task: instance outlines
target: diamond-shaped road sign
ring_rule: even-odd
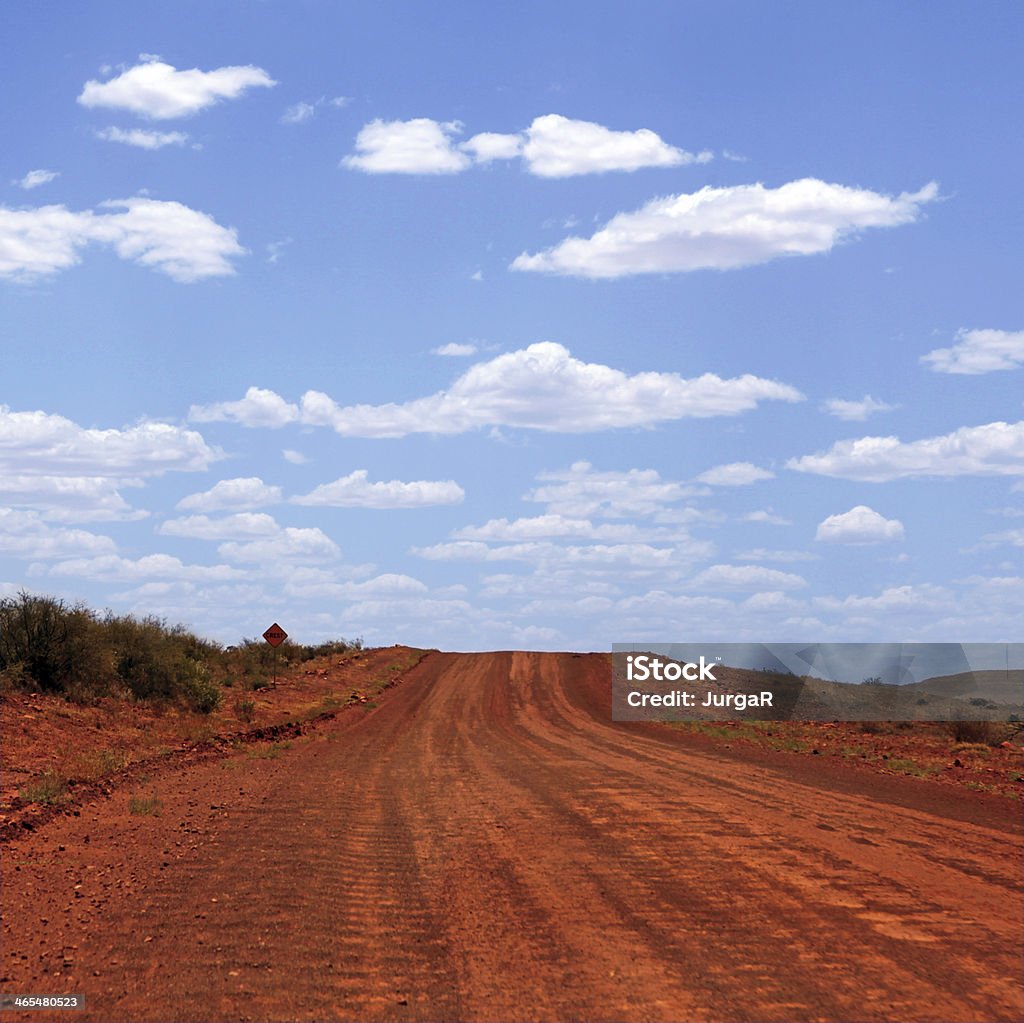
[[[276,622],[263,633],[263,637],[272,647],[276,647],[282,643],[287,638],[287,634]]]

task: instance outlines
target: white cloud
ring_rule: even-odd
[[[96,581],[133,581],[149,579],[164,579],[194,581],[222,581],[243,578],[245,573],[230,566],[220,565],[207,566],[186,564],[176,557],[159,553],[144,556],[135,560],[128,559],[115,555],[103,555],[91,558],[81,558],[60,562],[50,569],[50,575],[83,577]]]
[[[37,169],[29,171],[22,179],[16,179],[13,183],[25,190],[30,190],[53,181],[59,176],[59,172],[45,169]]]
[[[563,546],[548,542],[527,542],[496,546],[476,541],[454,541],[421,548],[413,548],[413,553],[428,560],[483,562],[512,560],[544,565],[563,564],[580,567],[596,567],[608,569],[676,569],[690,561],[709,555],[709,545],[701,540],[668,547],[658,547],[642,543],[575,545]]]
[[[866,545],[902,539],[904,535],[904,526],[899,520],[886,518],[866,505],[858,505],[847,512],[830,515],[817,526],[816,540],[821,541],[853,545]]]
[[[394,597],[425,593],[429,590],[423,582],[404,574],[387,573],[359,582],[310,582],[286,583],[284,590],[287,595],[308,599],[327,600],[341,600],[364,599],[370,596],[390,596]]]
[[[431,350],[431,353],[438,356],[451,357],[466,357],[474,355],[477,351],[476,345],[469,343],[463,343],[451,342]]]
[[[236,422],[247,427],[263,427],[278,428],[301,418],[298,407],[288,403],[275,392],[257,387],[249,387],[243,399],[232,402],[221,402],[206,406],[191,406],[188,417],[194,421],[225,421]]]
[[[497,159],[506,160],[513,159],[521,154],[523,146],[523,137],[519,134],[507,134],[484,132],[475,135],[465,142],[461,144],[460,148],[471,153],[475,162],[481,164],[487,164]]]
[[[794,470],[854,480],[877,482],[916,477],[952,477],[966,475],[1024,475],[1024,421],[1014,423],[996,422],[974,427],[963,427],[948,434],[905,443],[896,437],[867,437],[837,442],[828,452],[789,459],[787,467]]]
[[[667,167],[711,160],[711,153],[691,154],[666,143],[654,132],[647,129],[632,131],[615,131],[596,123],[571,119],[555,114],[536,117],[527,131],[522,151],[530,173],[538,176],[556,178],[612,171],[632,171],[645,167]]]
[[[693,154],[668,144],[651,130],[616,131],[596,123],[550,114],[536,117],[526,131],[513,133],[481,132],[456,145],[453,138],[464,129],[460,121],[442,122],[427,118],[398,121],[373,120],[362,128],[355,141],[355,153],[344,158],[341,165],[369,173],[395,173],[418,174],[458,173],[473,166],[522,157],[526,170],[537,177],[557,178],[613,171],[632,171],[645,167],[666,167],[711,161],[711,152]]]
[[[739,552],[735,556],[736,560],[743,561],[772,561],[782,563],[787,563],[818,560],[819,556],[806,551],[796,550],[775,550],[763,548],[756,548]]]
[[[343,108],[351,102],[349,98],[344,96],[339,96],[329,99],[325,96],[321,96],[317,99],[312,101],[298,101],[287,108],[279,119],[282,124],[289,125],[294,125],[307,122],[315,116],[318,109],[325,105],[335,108]]]
[[[866,395],[862,400],[827,399],[822,405],[822,409],[831,415],[846,421],[863,421],[876,412],[890,411],[898,407]]]
[[[300,452],[290,449],[283,449],[282,455],[286,461],[292,464],[299,465],[307,464],[310,460],[308,457]]]
[[[38,512],[31,510],[20,510],[0,507],[0,555],[36,560],[100,554],[116,550],[116,545],[111,538],[82,530],[55,527],[47,523]]]
[[[400,437],[416,433],[457,434],[489,426],[524,428],[553,432],[582,433],[629,427],[650,427],[665,421],[739,414],[766,400],[801,401],[804,396],[788,385],[750,375],[727,379],[709,373],[689,380],[676,373],[642,372],[631,376],[601,364],[588,364],[574,358],[564,346],[547,341],[473,365],[446,390],[401,404],[340,406],[324,393],[309,390],[301,399],[301,410],[273,392],[251,387],[243,400],[191,408],[190,417],[197,421],[230,420],[249,426],[279,426],[298,420],[307,425],[329,426],[343,436],[374,437]]]
[[[931,615],[937,610],[955,607],[953,593],[945,587],[925,583],[917,585],[906,585],[887,588],[876,596],[858,596],[852,595],[842,599],[831,597],[819,597],[814,599],[815,604],[825,609],[847,613],[879,612],[886,613],[898,611]]]
[[[461,503],[465,495],[463,489],[453,481],[431,481],[423,480],[406,482],[395,480],[384,482],[369,482],[367,470],[357,470],[330,483],[318,485],[310,494],[291,498],[292,503],[309,506],[350,507],[385,509],[411,508]]]
[[[16,211],[0,207],[0,277],[29,280],[69,268],[80,261],[79,251],[92,242],[112,246],[119,257],[157,270],[180,282],[191,282],[210,277],[230,275],[235,272],[230,260],[247,252],[238,244],[236,230],[223,227],[206,214],[177,202],[138,197],[101,203],[101,211],[72,212],[60,204]]]
[[[285,527],[272,537],[243,543],[233,542],[222,543],[217,549],[221,557],[234,562],[252,562],[270,566],[280,562],[314,563],[336,560],[342,555],[337,545],[318,528],[303,528]]]
[[[785,591],[801,588],[807,585],[806,580],[797,575],[755,565],[737,565],[718,564],[709,567],[700,572],[689,581],[689,588],[715,591],[728,590],[762,590]]]
[[[655,199],[637,211],[618,214],[589,239],[572,237],[536,255],[522,254],[512,263],[512,269],[593,278],[612,278],[641,273],[686,272],[699,269],[731,269],[763,263],[779,257],[827,252],[842,240],[870,227],[891,227],[915,221],[922,205],[937,197],[937,185],[929,184],[918,192],[894,197],[813,179],[801,179],[771,190],[760,184],[713,188]]]
[[[198,432],[167,424],[146,422],[119,430],[84,428],[61,416],[38,411],[13,413],[7,406],[0,406],[0,472],[48,476],[64,473],[76,476],[118,477],[160,475],[169,471],[201,471],[222,456],[216,448],[210,448]]]
[[[1002,545],[1004,544],[1016,547],[1024,547],[1024,529],[1011,529],[1005,531],[987,534],[983,537],[983,541],[988,544],[997,545]]]
[[[549,513],[577,519],[596,517],[621,518],[659,515],[675,510],[668,508],[700,491],[696,488],[677,481],[663,480],[656,470],[599,471],[586,461],[575,462],[567,471],[543,472],[536,477],[544,484],[526,495],[528,501],[547,503]]]
[[[502,542],[557,538],[565,538],[621,542],[632,542],[654,540],[670,541],[688,537],[682,527],[644,527],[631,523],[607,523],[595,524],[584,518],[570,518],[554,512],[542,515],[511,520],[506,518],[492,519],[481,526],[468,526],[457,529],[451,534],[454,539]]]
[[[242,512],[216,519],[212,519],[205,515],[195,515],[164,521],[157,530],[158,534],[204,540],[232,540],[269,537],[279,535],[282,530],[272,516],[263,513]]]
[[[713,486],[739,486],[752,484],[764,480],[774,478],[774,473],[760,468],[748,462],[738,462],[721,465],[707,470],[696,477],[696,481]]]
[[[120,75],[103,82],[92,80],[87,82],[78,98],[79,104],[91,108],[100,107],[126,110],[145,117],[162,120],[192,115],[222,100],[237,98],[250,88],[274,86],[276,82],[261,68],[249,65],[224,67],[207,72],[198,69],[180,70],[157,59],[149,59],[124,71]]]
[[[96,137],[102,140],[120,143],[148,150],[156,150],[169,145],[184,145],[189,137],[187,133],[176,131],[164,132],[135,128],[126,130],[113,126],[95,132]]]
[[[1017,369],[1024,365],[1024,331],[1013,332],[993,329],[962,329],[957,332],[957,342],[953,347],[936,349],[921,357],[920,361],[936,372],[976,375],[997,371]]]
[[[387,122],[377,119],[364,126],[358,134],[355,142],[356,154],[347,156],[341,162],[348,168],[370,173],[440,174],[458,173],[471,165],[470,157],[452,146],[452,137],[462,130],[458,122],[438,122],[425,117],[411,120]]]
[[[743,521],[756,522],[782,526],[791,525],[792,521],[775,513],[770,508],[756,510],[745,514],[742,518]]]
[[[0,473],[0,501],[9,506],[34,508],[42,512],[44,518],[50,521],[82,522],[87,521],[128,521],[147,517],[148,512],[132,509],[119,492],[119,487],[140,485],[142,481],[129,479],[121,480],[95,476],[8,474]]]
[[[300,101],[287,108],[280,118],[281,123],[288,125],[299,124],[309,120],[314,116],[316,108],[315,104],[303,101]]]
[[[249,509],[282,502],[282,488],[264,483],[258,476],[221,480],[207,491],[186,496],[177,503],[177,509],[202,512]]]

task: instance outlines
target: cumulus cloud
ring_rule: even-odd
[[[463,343],[451,342],[431,350],[432,354],[445,357],[467,357],[476,354],[477,350],[476,345],[469,343]]]
[[[196,69],[180,70],[158,59],[148,59],[105,81],[89,80],[78,97],[79,104],[89,108],[98,107],[125,110],[144,117],[161,120],[190,116],[224,99],[235,99],[251,88],[272,86],[277,83],[261,68],[249,65],[224,67],[208,71]]]
[[[707,152],[695,155],[669,145],[651,130],[615,131],[596,123],[570,119],[554,113],[535,118],[528,130],[522,152],[530,172],[538,176],[556,178],[612,171],[632,171],[646,167],[666,167],[709,161],[713,156]]]
[[[46,169],[36,169],[28,172],[20,179],[16,179],[13,183],[25,190],[30,190],[41,186],[54,180],[59,176],[59,172]]]
[[[816,540],[820,541],[852,545],[867,545],[902,539],[904,535],[904,526],[898,519],[888,519],[866,505],[859,505],[846,512],[828,516],[817,527]]]
[[[826,596],[815,598],[814,603],[824,609],[849,613],[882,612],[912,612],[931,615],[937,610],[950,609],[955,606],[952,592],[944,587],[928,583],[916,585],[905,585],[888,588],[873,596],[860,596],[852,595],[842,599]]]
[[[686,272],[701,269],[732,269],[763,263],[780,257],[828,252],[841,241],[871,227],[896,227],[918,219],[922,205],[937,198],[937,186],[933,183],[912,194],[904,193],[896,197],[811,179],[801,179],[774,189],[759,184],[713,188],[655,199],[637,211],[618,214],[590,238],[572,237],[539,254],[521,254],[512,264],[512,269],[591,278],[613,278],[642,273]]]
[[[615,518],[659,516],[669,512],[675,515],[674,505],[702,491],[679,481],[663,480],[658,472],[652,469],[631,469],[624,471],[598,471],[588,462],[580,461],[572,464],[568,470],[537,474],[542,485],[526,495],[526,500],[548,504],[548,513],[579,519],[595,517]]]
[[[279,503],[283,500],[281,487],[266,484],[258,476],[221,480],[207,491],[186,496],[178,502],[177,509],[202,512],[247,509]]]
[[[413,548],[413,553],[428,560],[484,562],[512,560],[549,565],[560,563],[580,567],[624,568],[631,569],[674,569],[687,562],[707,555],[708,545],[700,540],[670,547],[658,547],[645,543],[565,545],[548,542],[527,542],[496,546],[476,541],[454,541],[421,548]]]
[[[199,433],[169,424],[147,422],[121,429],[84,428],[61,416],[40,411],[13,412],[6,406],[0,406],[0,471],[18,475],[54,475],[64,473],[76,476],[121,477],[159,475],[169,471],[203,471],[222,456],[218,449],[208,446]]]
[[[50,524],[36,511],[0,507],[0,555],[32,560],[44,560],[76,556],[101,554],[116,551],[116,545],[111,538],[82,530],[57,527]]]
[[[700,474],[695,478],[699,482],[714,486],[738,486],[747,485],[764,480],[774,478],[774,473],[756,466],[748,462],[737,462],[714,467]]]
[[[557,178],[613,171],[632,171],[647,167],[667,167],[711,161],[711,152],[690,153],[669,144],[648,128],[631,131],[613,130],[597,123],[548,114],[536,117],[524,131],[515,133],[479,132],[460,144],[454,140],[464,130],[460,121],[441,122],[427,118],[398,121],[375,120],[365,125],[356,137],[355,153],[344,158],[341,165],[368,173],[395,173],[418,174],[460,173],[471,166],[521,157],[527,172],[538,177]]]
[[[961,428],[945,435],[907,442],[893,436],[882,437],[874,436],[837,442],[828,452],[789,459],[786,467],[798,471],[861,481],[877,482],[916,477],[951,477],[967,475],[1024,475],[1024,420],[1016,423],[995,422],[979,426]]]
[[[418,118],[407,121],[385,121],[377,119],[364,126],[358,134],[355,143],[356,153],[342,159],[342,166],[367,173],[442,174],[458,173],[471,165],[471,158],[453,146],[452,137],[462,130],[459,122],[439,122],[426,118]]]
[[[0,502],[12,507],[28,507],[40,511],[46,520],[75,522],[96,521],[128,521],[147,517],[148,512],[131,508],[120,492],[119,488],[141,484],[140,480],[126,479],[122,480],[96,476],[11,474],[0,473]]]
[[[756,522],[774,525],[784,526],[792,524],[791,520],[777,514],[770,508],[766,509],[759,509],[745,514],[742,518],[743,521]]]
[[[513,159],[521,154],[523,147],[523,136],[517,133],[509,134],[486,132],[474,135],[459,147],[470,153],[476,163],[486,164],[498,159],[503,160]]]
[[[192,282],[211,277],[231,275],[235,272],[230,259],[245,254],[234,229],[223,227],[206,214],[177,202],[136,197],[102,203],[99,211],[72,212],[60,204],[16,211],[0,206],[0,276],[20,280],[32,280],[76,265],[80,260],[80,250],[91,243],[110,245],[119,257],[156,270],[180,282]]]
[[[188,418],[198,422],[221,421],[235,422],[247,427],[263,427],[278,428],[300,419],[299,407],[287,402],[275,392],[257,387],[250,387],[242,399],[232,402],[222,402],[204,406],[191,406]]]
[[[127,130],[112,126],[95,132],[96,137],[102,140],[121,143],[138,148],[149,150],[156,150],[169,145],[184,145],[189,137],[186,133],[178,131],[163,132],[136,128]]]
[[[307,391],[298,409],[273,392],[251,388],[242,400],[192,408],[190,415],[195,421],[230,420],[250,426],[281,426],[297,420],[304,424],[330,427],[343,436],[374,437],[400,437],[415,433],[458,434],[485,427],[517,427],[551,432],[582,433],[629,427],[647,427],[679,419],[734,415],[751,410],[764,400],[800,401],[804,396],[788,385],[750,375],[726,379],[710,374],[688,379],[676,373],[644,372],[631,375],[604,365],[581,362],[561,345],[547,341],[473,365],[446,390],[401,404],[338,406],[326,393]]]
[[[204,540],[233,540],[259,538],[279,535],[281,528],[270,514],[244,512],[213,519],[205,515],[195,515],[164,521],[157,530],[158,534]]]
[[[404,574],[385,573],[378,576],[358,582],[353,581],[341,582],[333,581],[286,583],[284,591],[287,595],[309,599],[327,600],[344,599],[363,599],[374,596],[397,597],[422,594],[428,592],[427,586],[419,580]]]
[[[845,421],[863,421],[876,412],[890,411],[898,407],[866,395],[862,400],[827,399],[822,405],[822,409],[829,414]]]
[[[150,579],[163,579],[187,581],[223,581],[244,578],[245,573],[228,565],[190,565],[173,556],[158,553],[144,556],[134,560],[112,554],[86,558],[73,558],[54,565],[49,571],[49,575],[82,577],[97,581],[126,581],[131,582]]]
[[[796,550],[777,550],[762,548],[757,548],[739,552],[735,556],[736,560],[743,561],[753,561],[757,562],[768,561],[783,563],[818,560],[818,555],[806,551]]]
[[[709,567],[696,574],[688,583],[689,588],[715,591],[728,590],[757,590],[786,591],[801,588],[807,585],[806,581],[798,575],[756,565],[739,565],[717,564]]]
[[[310,494],[291,498],[292,503],[309,506],[350,507],[385,509],[411,508],[461,503],[465,495],[463,489],[453,481],[405,481],[369,482],[367,470],[357,470],[330,483],[318,485]]]
[[[1012,529],[999,532],[986,534],[983,538],[984,544],[999,545],[1007,545],[1024,548],[1024,529]]]
[[[936,349],[921,357],[920,361],[934,371],[952,374],[978,375],[996,371],[1011,370],[1024,366],[1024,331],[1008,331],[993,329],[962,329],[956,334],[957,342],[953,347]]]
[[[510,520],[506,518],[492,519],[481,526],[468,526],[457,529],[451,534],[454,539],[502,542],[560,538],[617,542],[632,542],[656,540],[670,541],[686,537],[684,526],[639,526],[633,523],[594,523],[585,518],[570,518],[555,512],[541,515]]]
[[[307,528],[284,527],[271,537],[258,539],[247,542],[223,542],[217,549],[221,557],[234,562],[250,562],[270,565],[281,562],[296,563],[316,563],[335,560],[341,557],[341,549],[317,527]]]

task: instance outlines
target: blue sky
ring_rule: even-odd
[[[0,166],[0,594],[26,589],[181,622],[228,643],[278,621],[300,641],[340,636],[453,648],[608,648],[613,641],[1002,641],[1019,639],[1024,593],[1024,317],[1021,307],[1021,10],[1017,4],[710,4],[337,4],[289,1],[5,6]]]

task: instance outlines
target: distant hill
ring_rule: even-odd
[[[1012,715],[1024,716],[1024,670],[987,670],[936,677],[908,684],[834,682],[816,677],[752,670],[719,664],[714,667],[715,682],[644,683],[643,687],[613,675],[613,690],[621,699],[628,690],[638,687],[649,693],[679,688],[696,694],[697,704],[686,710],[662,711],[652,708],[629,716],[635,719],[724,719],[728,718],[818,720],[1006,720]],[[774,698],[768,709],[755,704],[741,711],[717,701],[710,707],[702,706],[707,694],[755,694],[771,690]]]
[[[1019,705],[1024,702],[1024,670],[1020,669],[1008,670],[984,670],[934,677],[904,686],[903,688],[937,696],[968,699],[972,697],[984,698],[993,702]]]

